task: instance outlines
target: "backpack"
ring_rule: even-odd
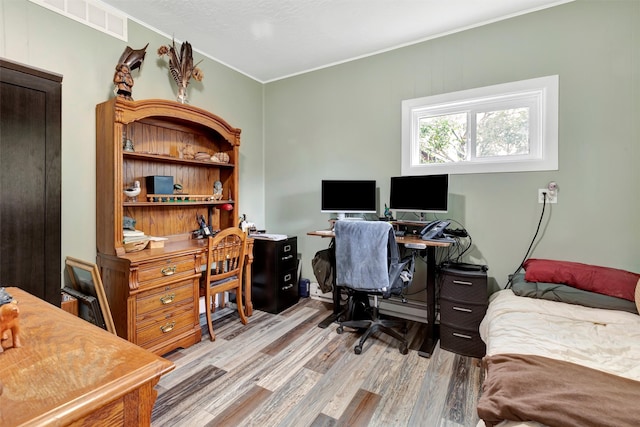
[[[317,252],[311,262],[314,274],[318,282],[318,284],[323,293],[332,292],[335,282],[335,255],[334,240],[332,239],[328,249],[324,249]]]

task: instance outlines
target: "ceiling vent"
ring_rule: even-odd
[[[96,0],[28,0],[53,11],[124,41],[127,41],[127,17],[120,12]]]

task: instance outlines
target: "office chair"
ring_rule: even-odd
[[[242,323],[247,323],[243,305],[243,294],[242,289],[246,234],[238,228],[232,227],[224,230],[208,238],[207,264],[204,279],[201,283],[205,297],[206,317],[211,341],[215,340],[211,314],[215,306],[215,295],[223,292],[235,292],[238,312]]]
[[[373,221],[336,221],[334,229],[335,233],[336,269],[336,285],[345,288],[350,296],[347,311],[347,320],[340,319],[337,333],[341,334],[346,327],[366,330],[353,350],[357,354],[361,354],[364,342],[377,331],[390,335],[400,341],[400,354],[408,354],[408,342],[404,335],[406,331],[406,322],[402,320],[380,319],[378,312],[378,297],[388,298],[393,295],[401,295],[404,288],[410,284],[413,271],[413,255],[400,260],[399,253],[393,229],[389,223]],[[370,307],[370,295],[374,296],[374,306]],[[403,333],[392,329],[400,327]],[[363,315],[370,319],[362,319]]]

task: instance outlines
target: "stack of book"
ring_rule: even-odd
[[[123,229],[123,243],[128,243],[146,240],[148,240],[148,236],[142,231],[138,230]]]

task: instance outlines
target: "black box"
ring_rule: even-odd
[[[173,194],[173,176],[147,176],[146,179],[147,194]]]

